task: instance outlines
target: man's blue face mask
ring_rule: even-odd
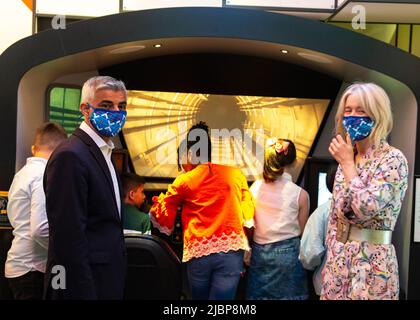
[[[97,108],[94,108],[91,104],[87,103],[88,106],[94,110],[90,116],[89,121],[99,134],[106,137],[111,137],[116,136],[120,132],[123,127],[125,123],[127,114],[126,110],[109,110]]]
[[[366,116],[345,116],[342,123],[346,131],[348,132],[353,143],[367,138],[370,134],[374,125],[374,121],[370,117]]]

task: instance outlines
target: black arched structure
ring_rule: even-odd
[[[420,176],[420,133],[415,129],[419,120],[418,103],[420,99],[420,59],[386,44],[350,31],[319,22],[291,16],[259,11],[222,8],[174,8],[124,13],[84,21],[68,25],[65,30],[49,30],[19,41],[6,50],[0,57],[0,69],[2,73],[0,80],[0,111],[2,123],[0,133],[3,140],[0,162],[0,190],[8,190],[16,168],[20,167],[27,153],[33,131],[44,119],[45,98],[47,87],[58,78],[71,74],[97,73],[101,70],[113,70],[112,66],[149,58],[155,59],[160,56],[195,54],[217,54],[238,55],[276,60],[306,68],[345,83],[357,80],[377,82],[387,90],[393,103],[396,123],[391,142],[406,153],[414,176]],[[410,252],[402,250],[403,259],[407,261],[410,254],[410,272],[405,271],[409,298],[420,298],[420,243],[413,243],[413,231],[410,237],[404,235],[412,229],[411,218],[413,214],[413,178],[411,178],[409,190],[405,205],[406,216],[402,228],[406,246],[410,245]],[[109,54],[111,50],[132,45],[145,45],[145,50],[118,55]],[[318,62],[304,59],[299,53],[318,57]],[[154,43],[163,43],[162,50],[154,50]],[[290,54],[280,55],[280,49],[287,49]],[[405,134],[403,130],[409,130],[410,135]]]

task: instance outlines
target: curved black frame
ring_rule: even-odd
[[[24,39],[9,47],[0,57],[0,69],[3,75],[0,79],[0,111],[2,123],[0,130],[0,135],[4,141],[0,161],[0,190],[8,189],[15,169],[17,118],[17,96],[19,84],[26,72],[40,64],[66,56],[102,47],[125,42],[154,39],[188,37],[232,38],[262,41],[303,48],[324,53],[389,76],[403,83],[412,90],[418,102],[420,102],[420,78],[415,70],[420,70],[420,59],[389,45],[350,31],[320,22],[292,16],[254,10],[223,8],[172,8],[164,9],[130,12],[81,21],[67,26],[65,30],[49,30]],[[417,262],[413,257],[420,256],[420,243],[411,242],[410,271],[420,270],[420,258]],[[420,298],[420,274],[409,280],[409,294],[414,298]],[[416,162],[414,168],[414,175],[420,175],[420,130],[416,132]],[[420,111],[416,120],[420,124]]]
[[[0,189],[6,189],[10,183],[14,172],[16,147],[17,91],[21,79],[27,71],[43,63],[69,55],[124,42],[162,38],[194,37],[233,38],[263,41],[304,48],[324,53],[387,75],[407,85],[415,94],[417,101],[420,101],[420,79],[413,70],[420,70],[420,59],[389,45],[356,33],[320,22],[292,16],[253,10],[222,8],[170,8],[165,9],[130,12],[81,21],[68,25],[66,29],[45,31],[19,41],[7,49],[0,57],[0,69],[5,76],[0,78],[1,113],[3,125],[0,130],[3,140],[8,142],[3,148],[3,155],[0,159],[0,167],[4,169],[0,173]],[[420,166],[415,165],[415,174],[420,174]],[[415,151],[420,152],[420,140]],[[288,31],[293,25],[293,33]]]

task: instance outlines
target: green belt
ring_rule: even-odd
[[[365,229],[359,228],[353,225],[351,225],[348,237],[348,240],[359,241],[363,241],[370,242],[376,244],[391,244],[392,235],[392,231],[390,230],[381,230]]]

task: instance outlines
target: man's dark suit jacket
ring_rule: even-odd
[[[44,295],[45,299],[122,299],[124,287],[126,267],[126,255],[121,220],[118,212],[112,180],[107,163],[101,151],[88,134],[78,128],[70,138],[56,149],[48,162],[44,177],[44,188],[46,196],[46,207],[49,226],[49,246]],[[65,270],[65,283],[66,289],[53,289],[52,282],[60,284],[58,276],[61,272],[52,268],[57,265],[63,266]]]

